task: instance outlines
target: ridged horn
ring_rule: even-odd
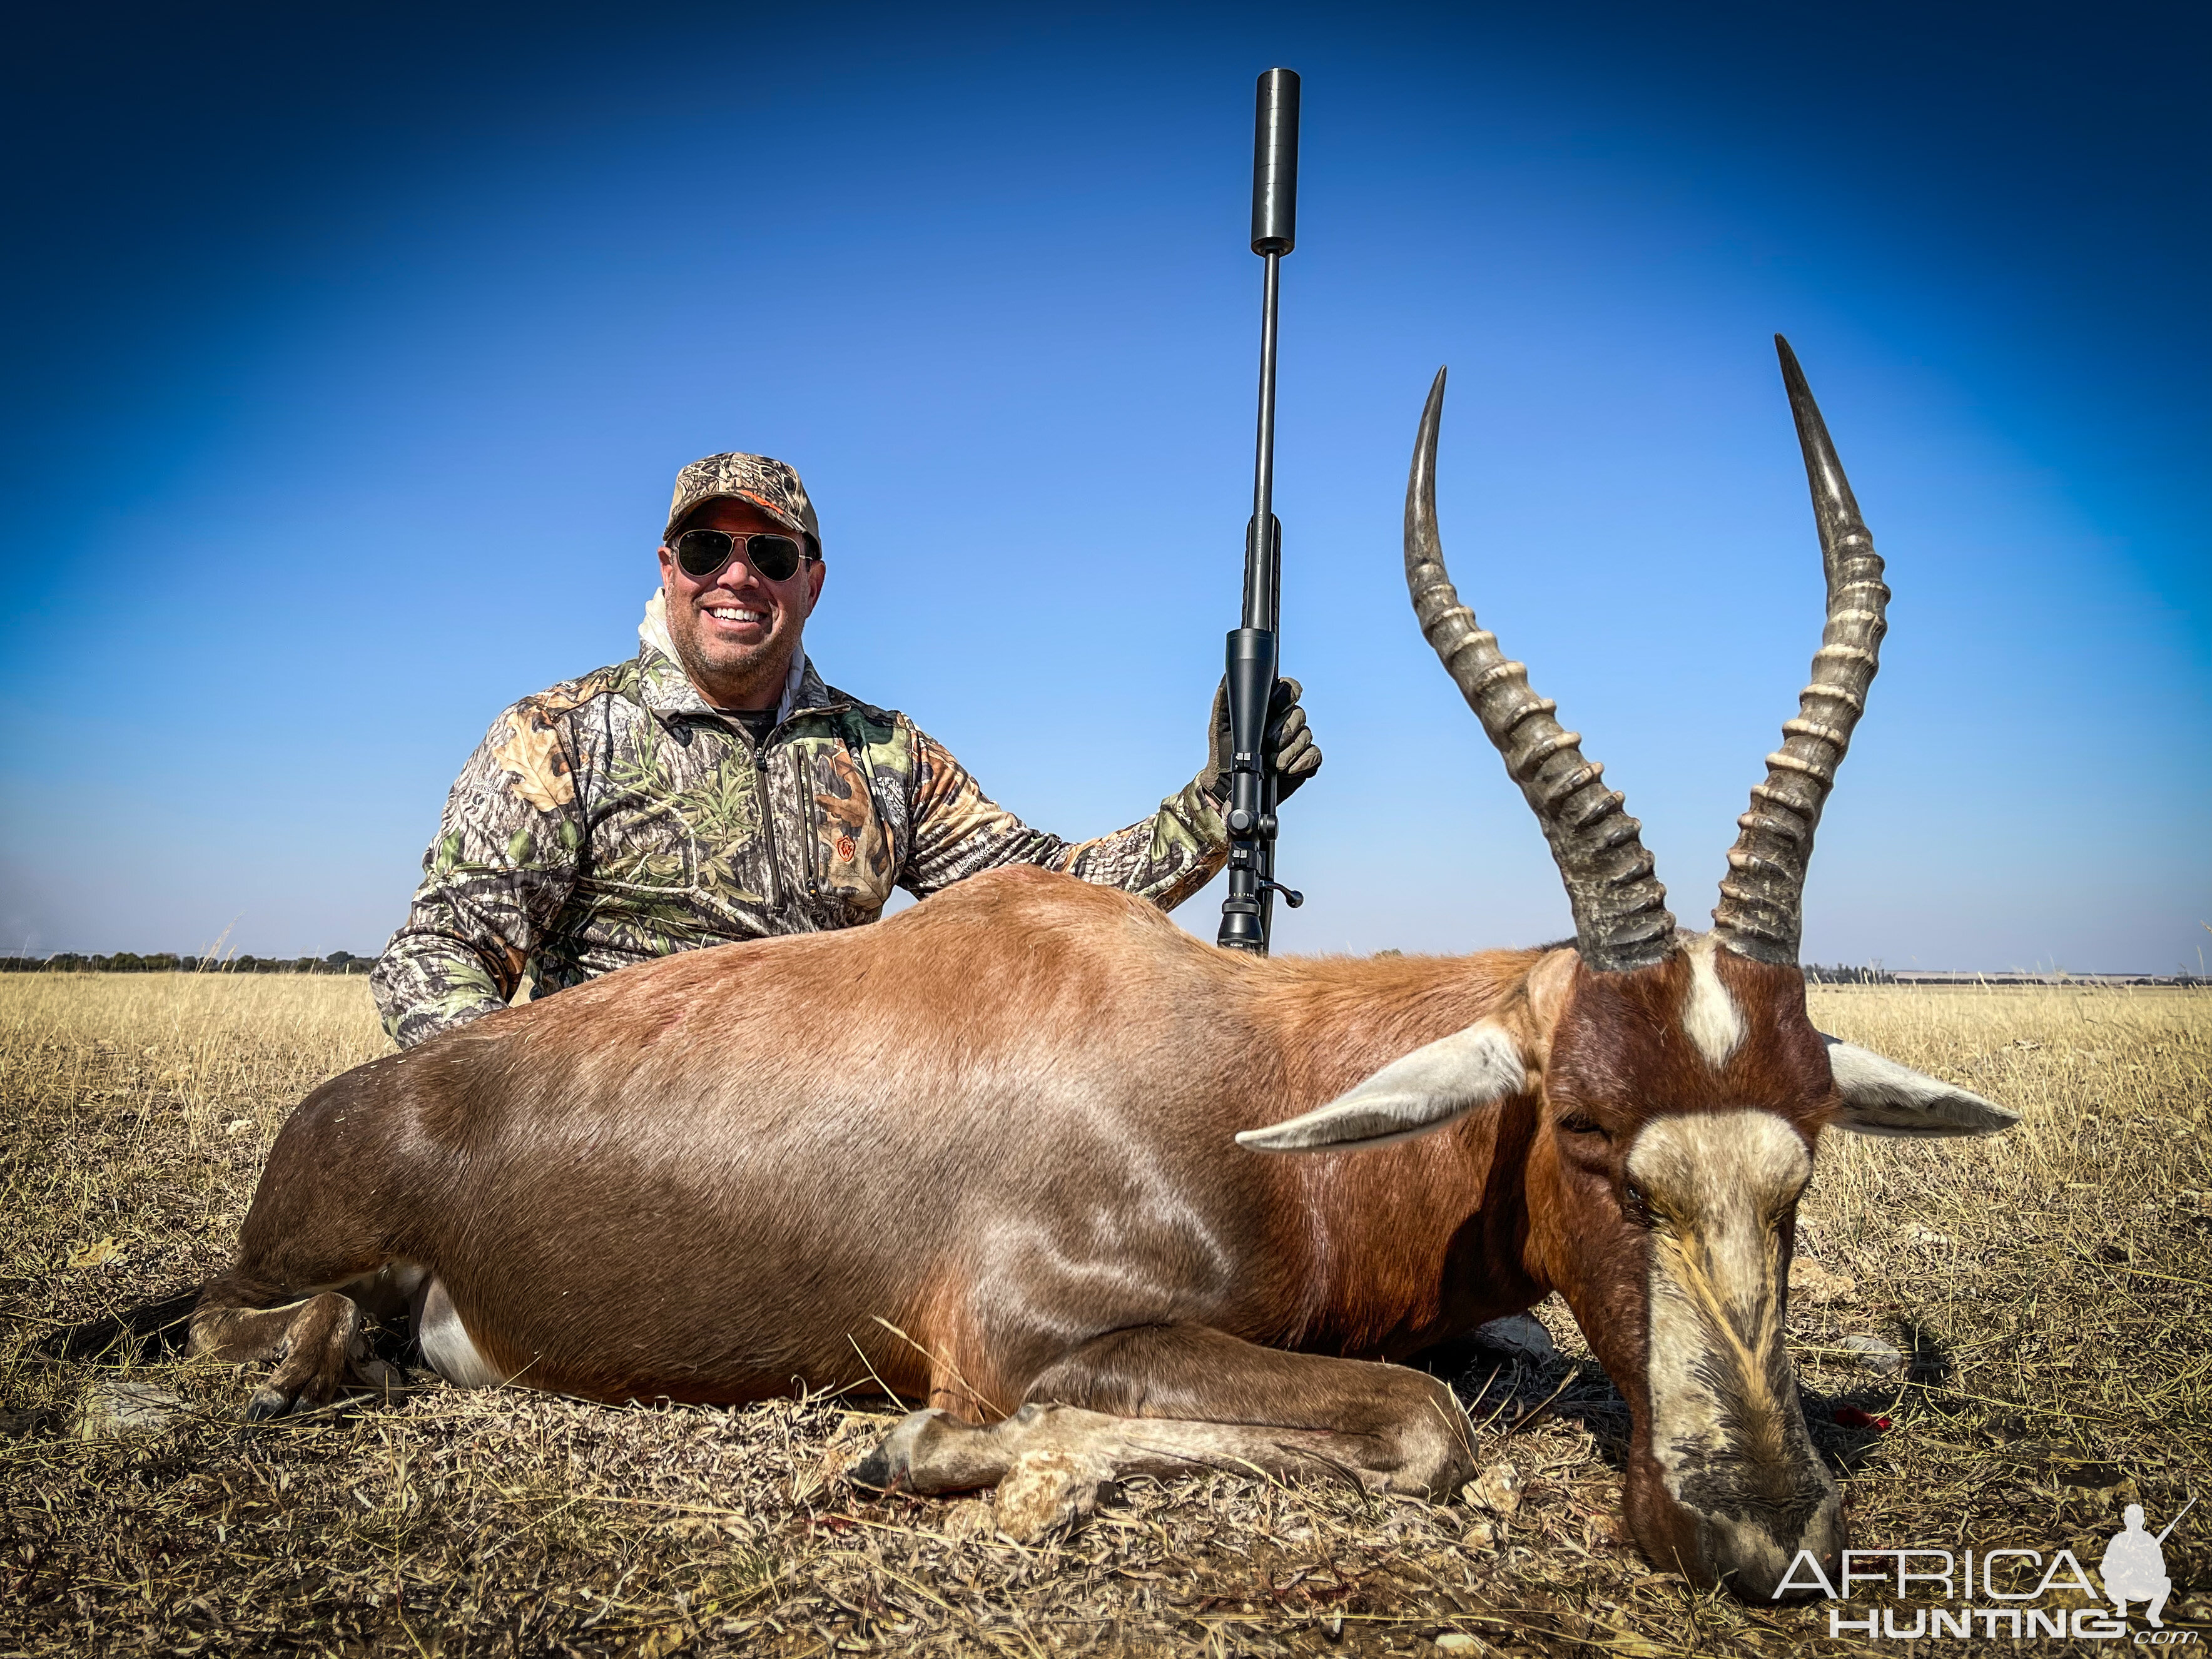
[[[1731,951],[1770,963],[1790,965],[1798,962],[1804,884],[1818,822],[1877,668],[1889,592],[1882,580],[1883,569],[1816,404],[1789,343],[1778,334],[1775,344],[1807,471],[1823,559],[1826,587],[1826,623],[1797,717],[1785,723],[1781,750],[1768,757],[1765,782],[1753,787],[1713,914],[1716,933]]]
[[[1447,374],[1440,368],[1424,409],[1407,486],[1404,526],[1406,576],[1412,601],[1425,635],[1505,761],[1507,770],[1539,818],[1574,911],[1578,951],[1587,966],[1604,972],[1652,966],[1670,955],[1676,927],[1636,819],[1625,814],[1623,795],[1603,787],[1601,765],[1583,761],[1579,734],[1565,730],[1553,717],[1556,705],[1530,690],[1524,665],[1505,659],[1493,635],[1480,628],[1472,611],[1460,602],[1443,562],[1435,513],[1435,459]]]

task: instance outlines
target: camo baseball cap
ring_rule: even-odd
[[[678,476],[668,519],[663,532],[664,542],[686,516],[703,502],[720,497],[741,498],[760,507],[789,530],[805,536],[815,556],[820,556],[821,544],[817,514],[795,470],[781,460],[751,453],[729,453],[707,457],[684,466]]]

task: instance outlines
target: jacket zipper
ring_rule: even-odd
[[[755,758],[755,770],[757,785],[757,795],[768,857],[771,908],[780,913],[784,907],[785,899],[769,788],[769,744],[785,723],[802,714],[836,714],[851,706],[848,703],[834,703],[820,708],[795,709],[757,744]],[[810,824],[809,804],[801,778],[799,798],[802,821]],[[811,887],[811,860],[808,866]]]
[[[780,913],[785,907],[778,845],[774,826],[773,807],[769,790],[770,757],[767,739],[763,740],[755,757],[758,801],[767,856],[771,910]]]
[[[817,816],[811,791],[807,786],[807,768],[803,763],[795,767],[798,783],[797,801],[801,833],[801,862],[806,895],[811,899],[818,900],[821,896],[817,849],[822,842],[821,826]]]

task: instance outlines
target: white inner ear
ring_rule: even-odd
[[[1528,1069],[1515,1039],[1496,1022],[1486,1020],[1419,1048],[1385,1066],[1339,1097],[1307,1113],[1270,1127],[1239,1133],[1236,1141],[1248,1149],[1271,1152],[1378,1147],[1431,1131],[1480,1106],[1520,1092],[1528,1086]]]
[[[1822,1034],[1843,1107],[1835,1121],[1838,1127],[1865,1135],[1919,1138],[1990,1134],[2011,1127],[2021,1121],[2020,1114],[1872,1052]]]

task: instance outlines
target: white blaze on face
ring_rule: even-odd
[[[1715,970],[1714,956],[1718,945],[1717,935],[1709,933],[1692,939],[1684,952],[1691,966],[1691,978],[1684,997],[1680,1017],[1683,1030],[1710,1066],[1718,1069],[1742,1042],[1747,1029],[1741,1010]]]
[[[1802,1423],[1782,1335],[1782,1226],[1809,1177],[1812,1160],[1805,1143],[1786,1121],[1769,1111],[1736,1110],[1656,1118],[1639,1133],[1626,1159],[1629,1176],[1647,1197],[1652,1219],[1649,1285],[1649,1379],[1651,1448],[1670,1494],[1694,1510],[1717,1518],[1802,1485]],[[1746,1534],[1738,1546],[1757,1551],[1771,1546]]]

